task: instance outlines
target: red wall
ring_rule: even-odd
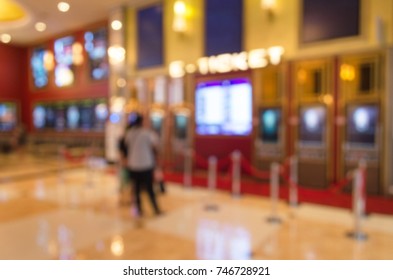
[[[85,52],[84,63],[76,67],[75,82],[72,86],[65,88],[59,88],[55,86],[53,70],[51,71],[49,79],[49,85],[44,90],[37,90],[33,88],[30,67],[30,55],[31,49],[2,44],[0,42],[0,101],[13,101],[18,103],[20,110],[20,121],[25,124],[30,132],[32,129],[32,111],[35,103],[43,101],[58,101],[73,100],[91,98],[104,98],[108,96],[108,80],[100,81],[90,81],[87,65],[87,58]],[[70,35],[75,36],[75,40],[83,44],[84,40],[84,32],[88,30],[93,30],[107,25],[107,22],[100,22],[78,31],[62,34],[43,43],[38,46],[46,46],[53,51],[54,40],[61,37]]]
[[[15,101],[21,106],[21,100],[23,95],[26,90],[27,78],[27,68],[26,57],[27,49],[25,48],[2,44],[0,42],[0,101]]]

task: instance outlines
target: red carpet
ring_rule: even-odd
[[[331,206],[352,209],[352,196],[348,193],[336,192],[329,189],[325,190],[319,190],[302,187],[298,187],[298,198],[300,203],[305,202]],[[366,199],[366,213],[376,213],[393,215],[393,198],[378,196],[368,196]],[[243,179],[241,185],[241,192],[244,193],[265,196],[263,197],[268,197],[270,192],[268,182],[257,181],[252,179]],[[231,178],[228,176],[223,176],[218,178],[217,183],[218,189],[223,190],[231,191]],[[183,183],[183,173],[167,172],[165,174],[165,180],[170,182]],[[207,186],[207,179],[205,174],[197,174],[192,177],[192,185],[199,186]],[[288,186],[280,186],[280,198],[288,201]]]

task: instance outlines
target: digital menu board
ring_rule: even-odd
[[[249,80],[240,78],[228,80],[206,82],[198,84],[195,93],[195,106],[196,132],[200,135],[225,135],[229,136],[236,135],[249,135],[252,130],[252,88]]]

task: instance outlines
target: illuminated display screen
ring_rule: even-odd
[[[60,131],[65,129],[66,127],[66,109],[64,105],[57,105],[55,109],[55,129]]]
[[[107,55],[107,31],[106,27],[101,29],[93,32],[86,32],[84,38],[85,36],[85,49],[88,55],[88,62],[90,77],[94,80],[101,80],[107,78],[109,69]]]
[[[300,109],[300,120],[299,139],[301,143],[308,144],[315,144],[320,145],[325,142],[326,120],[326,107],[319,105],[314,106],[305,106]]]
[[[53,104],[50,104],[45,106],[45,127],[48,128],[55,128],[56,122],[56,115],[55,108]]]
[[[42,105],[37,105],[33,110],[33,123],[34,127],[38,129],[42,129],[45,128],[46,122],[46,110],[44,106]]]
[[[45,58],[46,50],[43,48],[37,48],[33,50],[31,60],[31,67],[34,86],[39,89],[42,88],[46,87],[48,84],[48,73],[46,69],[45,68]]]
[[[84,100],[52,103],[36,104],[33,109],[33,124],[35,129],[54,129],[59,131],[72,130],[78,130],[89,131],[93,130],[100,131],[104,130],[106,122],[108,118],[108,107],[105,99],[88,99]]]
[[[150,116],[151,126],[154,131],[159,135],[161,135],[162,132],[163,120],[164,119],[162,114],[158,113],[152,113]]]
[[[13,103],[6,102],[8,103],[0,103],[0,131],[9,131],[15,128],[17,121],[16,105]]]
[[[67,128],[72,129],[77,129],[79,126],[81,115],[78,106],[75,104],[70,104],[66,109],[66,120]]]
[[[183,139],[183,140],[187,138],[188,119],[188,116],[181,114],[177,114],[173,117],[175,118],[174,133],[175,138],[179,139]]]
[[[80,128],[84,130],[89,130],[94,128],[94,114],[95,106],[92,100],[88,100],[79,104],[80,120]]]
[[[73,49],[74,37],[68,36],[55,41],[54,46],[55,59],[56,63],[55,70],[55,83],[58,87],[62,87],[72,85],[74,82],[75,76],[74,78],[73,59]]]
[[[234,79],[230,80],[214,81],[205,83],[201,83],[197,85],[195,96],[196,100],[196,107],[195,112],[196,116],[196,132],[200,135],[249,135],[252,130],[252,88],[248,79]]]
[[[102,130],[105,128],[105,124],[108,117],[109,112],[108,111],[108,107],[105,100],[98,100],[95,105],[94,109],[95,123],[95,128],[98,130]]]
[[[280,133],[281,113],[281,109],[275,108],[267,108],[262,110],[261,110],[260,114],[259,127],[259,136],[262,141],[268,143],[278,143],[280,139]]]
[[[378,122],[378,117],[379,111],[377,105],[353,105],[348,107],[347,114],[347,142],[356,145],[375,146],[376,142],[376,137]]]

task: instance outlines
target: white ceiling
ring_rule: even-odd
[[[26,9],[30,15],[29,19],[23,24],[16,24],[12,25],[0,22],[0,34],[7,33],[12,36],[12,40],[10,44],[23,45],[29,45],[41,42],[57,35],[79,29],[84,26],[103,20],[107,19],[111,11],[117,7],[140,1],[130,0],[70,0],[66,1],[72,6],[67,13],[58,12],[57,5],[60,0],[14,0]],[[35,31],[34,24],[39,21],[46,23],[47,29],[43,32]]]

